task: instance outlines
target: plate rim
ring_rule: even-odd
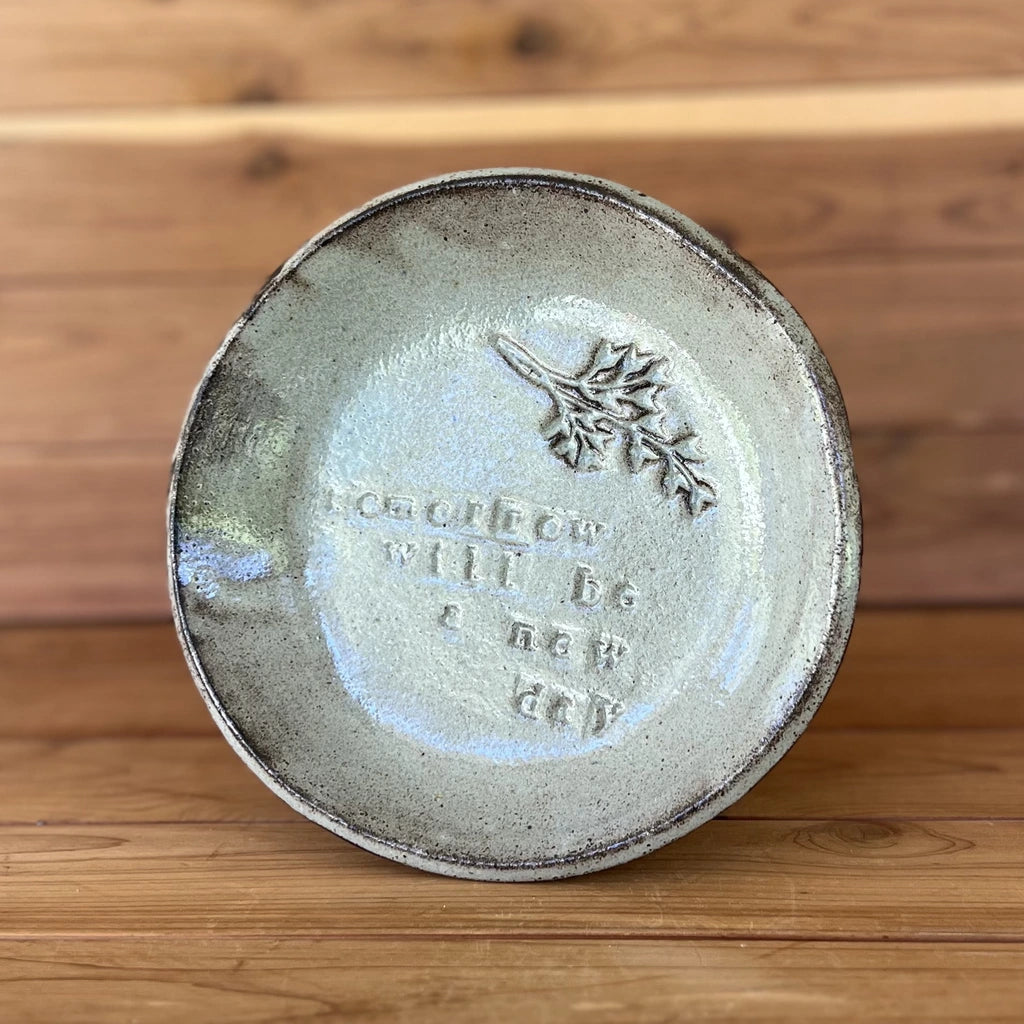
[[[830,688],[843,658],[852,629],[861,573],[863,533],[860,499],[845,404],[830,364],[807,325],[791,304],[760,271],[696,222],[659,200],[608,179],[568,171],[522,167],[465,170],[427,178],[387,192],[341,216],[310,239],[271,274],[216,349],[192,395],[172,457],[166,514],[168,584],[173,622],[192,678],[220,731],[250,770],[293,809],[330,832],[380,856],[442,875],[489,881],[535,881],[575,876],[611,867],[662,847],[699,826],[739,799],[779,761],[803,732]],[[178,584],[176,511],[181,469],[198,412],[212,378],[229,348],[277,288],[308,258],[339,235],[383,211],[427,195],[476,187],[552,187],[582,194],[625,210],[671,233],[694,254],[708,262],[773,318],[794,345],[794,357],[802,362],[820,402],[839,513],[832,562],[832,599],[819,659],[805,674],[801,695],[779,727],[728,780],[699,800],[632,834],[593,848],[543,860],[496,861],[425,850],[365,831],[328,812],[296,791],[252,749],[221,703],[192,642]]]

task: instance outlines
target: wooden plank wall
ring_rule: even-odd
[[[1019,602],[1024,596],[1024,5],[1015,0],[943,5],[934,0],[822,2],[814,0],[633,0],[626,17],[613,1],[364,0],[347,3],[215,0],[52,0],[43,6],[0,0],[0,622],[165,617],[162,510],[171,448],[193,386],[221,337],[269,271],[326,222],[385,189],[434,173],[471,166],[530,165],[577,169],[621,180],[676,206],[721,235],[766,272],[804,313],[837,371],[849,407],[865,504],[864,602],[874,604]]]

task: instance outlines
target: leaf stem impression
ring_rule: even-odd
[[[607,468],[608,444],[617,435],[621,440],[628,468],[636,475],[648,465],[661,466],[661,489],[669,500],[681,494],[686,510],[695,517],[716,503],[715,489],[698,471],[704,460],[694,446],[695,434],[687,433],[672,437],[666,433],[662,397],[668,386],[664,373],[666,359],[638,351],[634,345],[615,345],[602,338],[592,354],[589,365],[573,378],[541,362],[514,338],[500,333],[494,341],[495,349],[515,372],[548,395],[553,404],[553,415],[542,431],[556,455],[575,471],[592,471]]]

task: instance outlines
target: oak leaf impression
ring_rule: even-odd
[[[666,430],[662,398],[669,385],[665,375],[667,360],[639,350],[632,344],[615,344],[602,338],[592,353],[589,364],[574,378],[542,363],[519,342],[504,334],[496,336],[495,349],[520,376],[546,393],[553,405],[552,417],[542,430],[554,453],[575,471],[588,472],[607,468],[610,442],[619,439],[628,469],[637,475],[650,465],[661,471],[661,489],[668,500],[680,496],[685,509],[694,517],[717,502],[714,489],[701,473],[702,457],[695,447],[696,436],[691,432],[671,436]]]

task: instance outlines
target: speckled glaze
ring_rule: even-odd
[[[189,665],[215,720],[241,757],[283,799],[317,823],[380,855],[443,874],[494,880],[550,879],[605,868],[658,848],[722,811],[761,778],[802,732],[833,679],[850,632],[859,577],[860,517],[845,410],[829,366],[801,318],[767,281],[707,232],[661,203],[608,181],[558,172],[515,169],[467,172],[423,182],[379,198],[323,231],[273,275],[221,346],[196,394],[176,453],[170,498],[169,553],[173,607]]]

